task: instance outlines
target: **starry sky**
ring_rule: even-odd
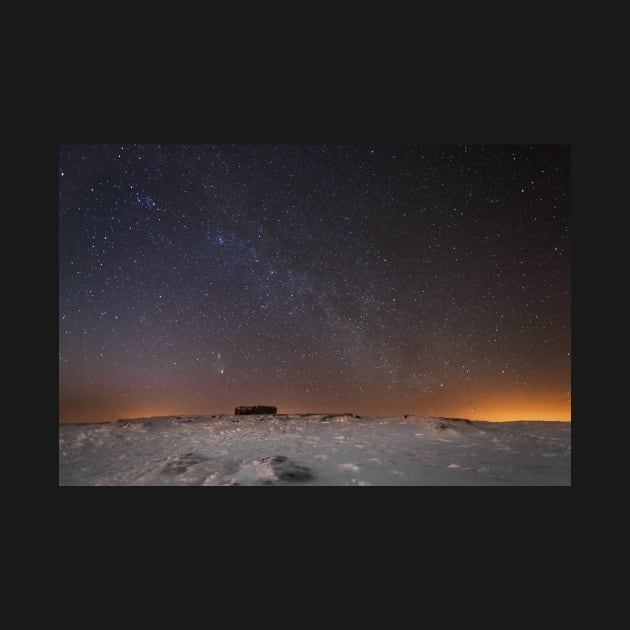
[[[425,414],[488,420],[545,419],[571,420],[571,309],[569,207],[570,147],[545,145],[313,145],[131,145],[109,144],[59,146],[59,418],[60,422],[110,420],[158,415],[233,413],[235,405],[274,404],[280,412],[352,412],[364,415]]]

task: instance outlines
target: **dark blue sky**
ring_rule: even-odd
[[[432,414],[484,419],[570,419],[570,325],[569,150],[568,146],[365,145],[63,145],[59,154],[59,348],[61,421],[102,420],[151,415],[231,413],[238,404],[273,404],[281,411],[349,411],[365,414]]]

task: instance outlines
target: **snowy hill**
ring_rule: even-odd
[[[279,414],[242,416],[174,416],[139,419],[97,424],[67,424],[59,426],[59,485],[482,485],[571,485],[571,423],[527,421],[500,423],[431,417],[358,417],[351,414]]]

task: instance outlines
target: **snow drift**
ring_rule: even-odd
[[[359,417],[353,414],[279,414],[239,416],[173,416],[128,420],[99,424],[68,424],[59,426],[59,485],[440,485],[571,485],[571,423],[524,421],[500,423],[433,417]]]

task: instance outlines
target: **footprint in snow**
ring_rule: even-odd
[[[267,485],[273,485],[283,482],[302,482],[311,480],[314,476],[312,470],[308,467],[298,463],[282,455],[274,455],[242,463],[237,472],[233,477],[232,481],[240,485],[262,484]]]

